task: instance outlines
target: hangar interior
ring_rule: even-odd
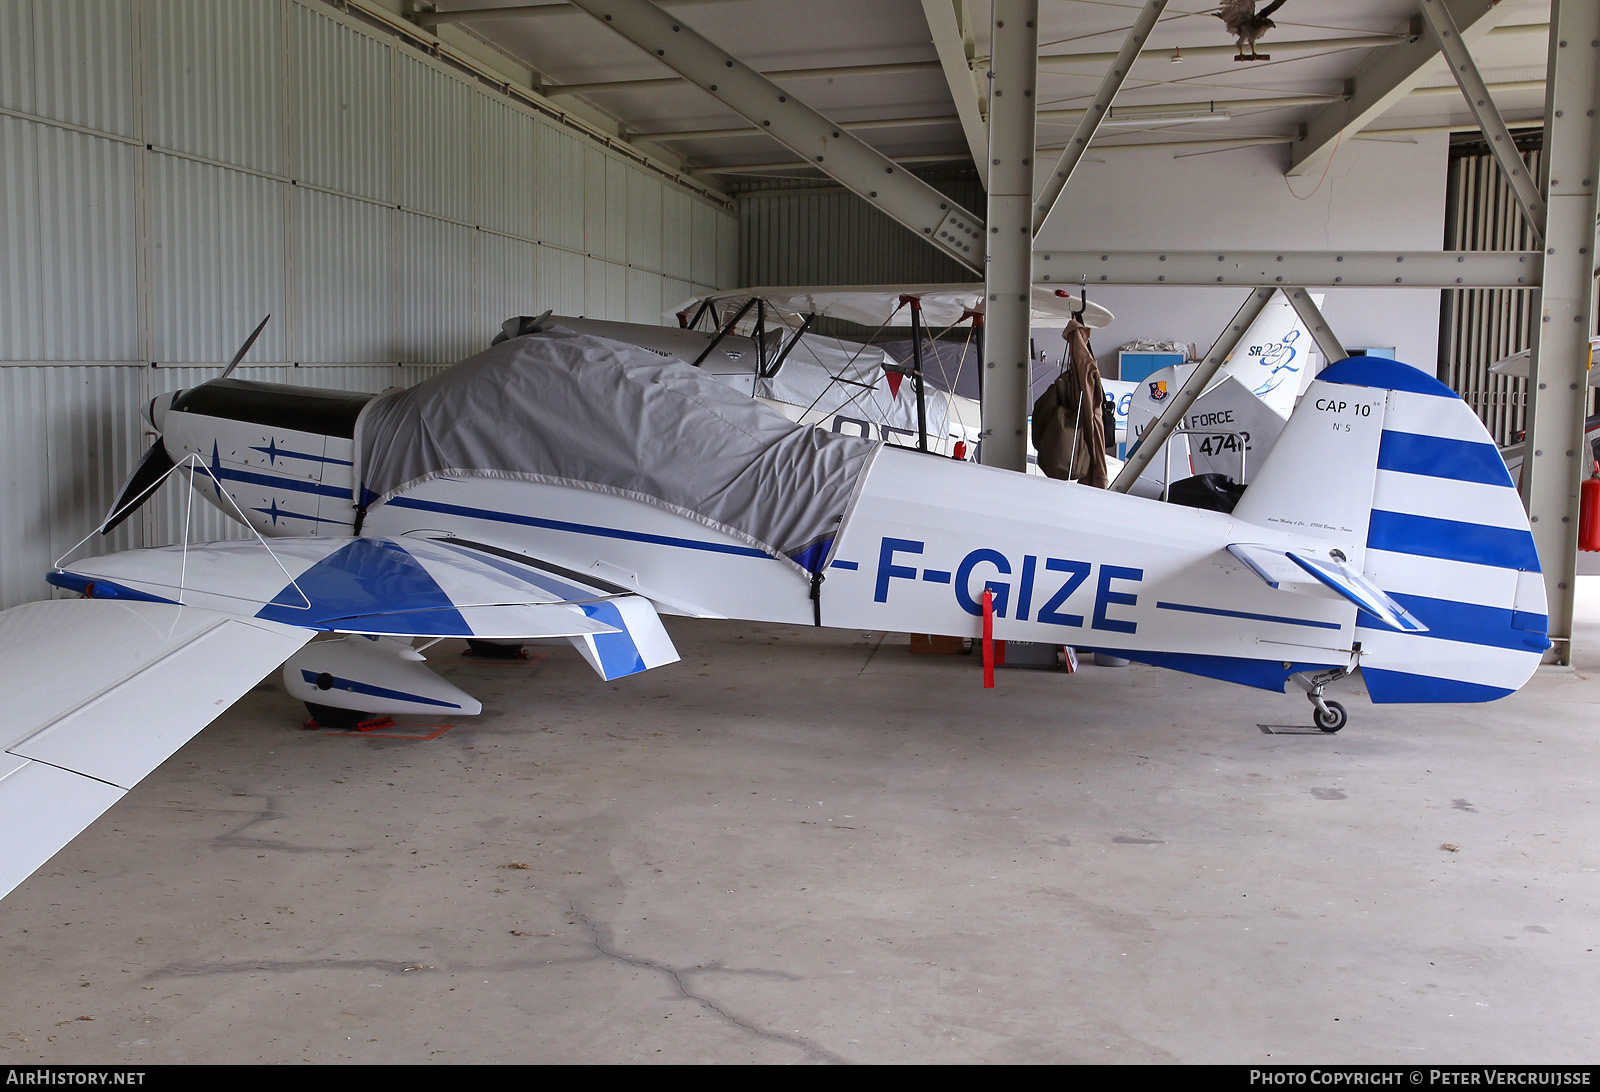
[[[484,692],[483,718],[354,736],[299,731],[298,706],[269,678],[1,904],[9,959],[0,1030],[7,1061],[1575,1062],[1593,1059],[1597,882],[1593,713],[1600,602],[1576,572],[1587,340],[1593,333],[1600,23],[1589,0],[1285,0],[1254,44],[1239,41],[1202,0],[661,0],[678,30],[696,31],[923,188],[882,195],[827,142],[795,152],[753,101],[706,91],[678,53],[606,25],[638,0],[2,0],[0,41],[0,609],[49,597],[41,576],[103,518],[150,439],[150,399],[215,377],[264,315],[272,316],[238,376],[365,393],[410,386],[485,347],[506,317],[544,312],[667,326],[686,299],[740,286],[1049,281],[1112,309],[1096,349],[1108,377],[1123,343],[1152,338],[1216,353],[1251,287],[1315,289],[1318,344],[1391,355],[1449,384],[1504,444],[1529,434],[1529,503],[1550,597],[1551,661],[1520,694],[1491,705],[1369,708],[1339,737],[1285,729],[1304,705],[1140,665],[1006,674],[988,693],[965,657],[912,657],[901,635],[673,619],[683,664],[608,684],[562,650],[503,665],[442,652],[440,672]],[[105,540],[102,550],[244,536],[246,532],[170,485]],[[944,200],[994,228],[1020,221],[1026,246],[964,256],[917,227],[917,201]],[[986,351],[1059,354],[1059,331],[995,308]],[[1538,340],[1531,381],[1488,370]],[[985,393],[1020,423],[1033,392]]]

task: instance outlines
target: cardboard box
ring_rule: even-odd
[[[913,654],[942,654],[947,655],[960,654],[966,651],[967,642],[964,638],[943,635],[910,634],[910,647]]]

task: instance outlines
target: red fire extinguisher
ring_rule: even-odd
[[[1581,483],[1578,540],[1579,549],[1585,551],[1600,551],[1600,466],[1596,466],[1595,473]]]

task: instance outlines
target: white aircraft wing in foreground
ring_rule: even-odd
[[[10,891],[312,636],[311,629],[188,607],[148,602],[60,600],[29,604],[0,613],[0,663],[4,664],[7,698],[0,730],[6,740],[0,760],[0,828],[7,832],[4,852],[0,852],[0,896]]]
[[[568,638],[601,677],[610,680],[675,661],[679,657],[649,600],[593,577],[586,579],[483,544],[349,536],[278,539],[269,549],[255,540],[134,551],[97,558],[51,574],[52,582],[91,598],[33,603],[0,613],[0,657],[9,700],[0,727],[7,741],[0,762],[0,822],[10,834],[0,857],[0,897],[7,893],[281,663],[289,690],[327,722],[355,709],[458,715],[479,713],[480,703],[426,669],[409,638]],[[350,635],[306,646],[319,632]]]

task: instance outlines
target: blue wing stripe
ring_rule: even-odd
[[[1542,572],[1532,534],[1524,529],[1496,527],[1373,509],[1367,543],[1368,548],[1532,572]]]
[[[355,538],[306,570],[297,579],[298,586],[311,601],[311,610],[306,610],[294,584],[286,585],[269,605],[257,612],[257,617],[310,628],[330,628],[341,621],[377,615],[398,628],[409,628],[417,634],[459,634],[472,632],[446,593],[420,563],[399,544],[383,540]]]
[[[1377,467],[1383,470],[1512,488],[1513,484],[1503,458],[1494,445],[1388,430],[1382,433]]]
[[[591,618],[617,628],[617,633],[595,634],[590,637],[607,680],[648,670],[617,607],[611,602],[580,604],[580,609]]]

